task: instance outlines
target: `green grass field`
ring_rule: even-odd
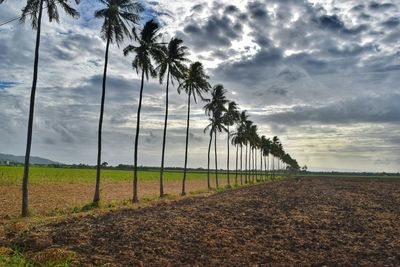
[[[46,167],[40,167],[34,166],[30,168],[30,176],[29,183],[36,183],[57,182],[66,183],[90,183],[95,181],[96,171],[95,169],[56,168]],[[19,185],[22,180],[23,172],[23,166],[14,167],[16,166],[0,166],[0,185]],[[133,171],[127,170],[123,170],[103,169],[101,175],[103,181],[131,181],[133,176]],[[139,171],[139,181],[158,181],[160,172],[155,170],[153,171]],[[182,171],[165,171],[165,181],[180,181],[182,178]],[[203,179],[207,179],[207,173],[198,171],[190,171],[187,176],[189,180]],[[221,172],[220,177],[224,179],[227,175]],[[214,176],[214,170],[210,175]]]
[[[52,183],[56,182],[65,183],[91,183],[95,181],[96,169],[61,168],[47,167],[31,166],[29,183]],[[21,182],[23,174],[23,166],[4,166],[0,165],[0,186],[11,185],[19,185]],[[102,181],[109,181],[113,182],[124,181],[131,181],[133,176],[133,171],[127,170],[103,169],[101,174],[102,178]],[[400,178],[399,176],[366,175],[356,174],[352,175],[348,174],[317,174],[309,173],[307,174],[298,174],[301,176],[312,176],[330,177],[332,176],[340,178],[341,176],[345,177],[374,178]],[[159,178],[159,170],[143,170],[139,172],[139,181],[157,181]],[[165,181],[181,181],[183,172],[180,170],[169,170],[165,172]],[[206,171],[192,170],[188,172],[187,179],[190,180],[197,180],[206,179],[207,175]],[[220,170],[219,174],[222,179],[226,178],[226,173]],[[214,170],[211,170],[211,177],[214,177]],[[232,177],[234,180],[234,170],[231,171]]]

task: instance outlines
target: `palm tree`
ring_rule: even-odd
[[[278,156],[278,153],[280,141],[278,137],[276,136],[274,136],[272,140],[271,148],[272,160],[272,176],[274,180],[275,178],[275,157]]]
[[[233,101],[232,101],[228,103],[228,107],[225,113],[223,118],[225,126],[227,126],[227,135],[228,133],[227,142],[227,176],[228,184],[230,187],[230,174],[229,170],[230,170],[229,166],[230,156],[230,126],[233,126],[239,118],[240,114],[238,109],[238,105]]]
[[[205,100],[208,102],[204,107],[207,115],[212,118],[213,127],[214,131],[214,136],[215,158],[215,164],[216,182],[216,186],[217,190],[219,186],[218,179],[217,156],[217,146],[216,148],[217,140],[217,131],[222,133],[222,130],[228,130],[224,126],[224,115],[227,111],[225,106],[228,102],[225,95],[226,91],[223,86],[219,84],[214,87],[211,93],[211,99]]]
[[[240,173],[241,186],[243,183],[243,145],[246,145],[246,123],[248,119],[248,114],[247,116],[246,111],[242,111],[240,114],[239,119],[237,122],[237,132],[240,137]]]
[[[204,131],[205,133],[209,128],[210,130],[210,141],[208,151],[208,169],[207,173],[209,189],[210,187],[210,175],[209,177],[210,169],[210,152],[212,139],[214,134],[215,159],[216,184],[216,186],[217,190],[219,186],[218,179],[217,159],[216,142],[216,133],[219,132],[225,131],[227,130],[224,125],[223,116],[221,110],[215,110],[209,118],[210,123],[207,126]]]
[[[162,49],[162,53],[160,58],[157,58],[159,65],[156,69],[159,74],[160,85],[162,83],[166,73],[167,76],[166,81],[167,82],[166,86],[165,115],[163,138],[162,153],[160,173],[160,197],[164,196],[163,182],[164,166],[165,147],[166,141],[166,137],[168,118],[168,106],[169,86],[169,82],[173,83],[174,80],[180,81],[186,71],[186,67],[183,63],[189,60],[186,57],[188,48],[182,45],[183,41],[178,38],[172,38],[169,43],[167,47],[163,46]]]
[[[261,156],[264,157],[264,175],[266,179],[267,177],[267,157],[269,156],[270,150],[270,139],[268,139],[263,135],[261,138]],[[262,170],[262,167],[261,168]]]
[[[39,55],[43,11],[46,7],[48,16],[50,22],[54,21],[59,22],[59,17],[58,8],[60,7],[69,15],[74,18],[79,18],[79,12],[72,7],[69,0],[58,0],[57,2],[53,0],[27,0],[27,4],[22,10],[22,14],[19,21],[23,24],[26,20],[27,16],[29,16],[31,21],[31,25],[34,30],[36,30],[36,39],[35,52],[34,65],[33,78],[30,99],[29,117],[28,121],[27,140],[25,158],[22,191],[22,210],[21,214],[23,218],[29,215],[28,204],[28,188],[29,170],[30,158],[32,139],[33,123],[35,100],[35,96],[36,92],[38,75]],[[75,0],[75,4],[79,4],[79,0]],[[0,4],[4,2],[4,0],[0,0]]]
[[[138,145],[140,130],[140,118],[145,77],[147,81],[150,77],[156,77],[157,73],[152,63],[152,59],[159,58],[162,51],[161,44],[157,42],[160,36],[159,33],[160,26],[155,21],[151,20],[146,22],[139,35],[135,35],[135,29],[132,30],[138,43],[138,46],[128,45],[124,50],[124,55],[126,56],[130,53],[135,53],[135,56],[132,62],[132,66],[139,76],[139,71],[141,71],[141,83],[138,108],[137,114],[136,133],[135,137],[134,160],[133,196],[132,201],[139,202],[137,189],[138,173],[137,174],[138,166]]]
[[[231,142],[236,148],[236,164],[235,181],[235,185],[238,185],[238,156],[239,152],[238,151],[240,146],[240,166],[241,176],[240,181],[241,179],[241,184],[243,184],[242,175],[242,147],[244,142],[243,129],[242,125],[240,125],[240,121],[239,120],[235,123],[237,123],[237,127],[235,132],[233,133]]]
[[[251,124],[249,128],[248,129],[248,134],[249,146],[250,150],[249,151],[249,158],[251,174],[251,181],[255,180],[254,179],[254,149],[256,148],[257,138],[257,129],[258,129],[257,125]]]
[[[245,121],[244,130],[244,136],[245,152],[245,183],[248,183],[250,179],[250,161],[248,157],[248,151],[250,152],[249,149],[248,150],[251,141],[251,128],[253,124],[253,122],[249,120],[247,120]]]
[[[186,189],[185,187],[186,183],[187,163],[187,159],[189,131],[190,111],[191,97],[193,96],[194,101],[197,102],[196,95],[204,100],[203,94],[208,92],[211,86],[208,82],[208,77],[205,73],[203,66],[200,62],[196,62],[191,64],[185,75],[184,79],[177,89],[179,94],[183,89],[188,95],[188,103],[187,120],[186,139],[185,154],[184,169],[182,185],[182,195],[186,195]]]
[[[102,130],[104,110],[106,87],[106,82],[108,62],[109,48],[110,44],[116,43],[118,47],[126,37],[133,37],[130,33],[129,26],[132,24],[137,24],[140,19],[139,13],[143,11],[143,7],[140,3],[129,0],[101,0],[101,3],[105,5],[105,7],[96,11],[94,15],[96,18],[104,20],[101,30],[101,37],[106,42],[105,61],[103,74],[102,89],[100,112],[98,131],[98,152],[97,157],[96,180],[95,192],[93,200],[93,204],[97,206],[100,200],[100,180],[101,160],[102,138]]]

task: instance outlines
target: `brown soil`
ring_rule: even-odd
[[[70,211],[75,207],[80,207],[89,203],[92,199],[94,192],[94,184],[86,183],[47,183],[45,184],[33,184],[29,186],[29,198],[30,212],[35,215],[51,215],[58,211],[64,212]],[[21,186],[0,186],[0,222],[10,218],[14,218],[20,215],[21,195]],[[132,198],[132,182],[103,182],[102,187],[101,196],[104,202],[128,200]],[[159,192],[159,183],[156,181],[145,181],[138,183],[140,197],[156,196]],[[189,180],[187,183],[187,192],[207,189],[207,184],[206,180]],[[180,193],[182,184],[178,181],[174,182],[169,181],[165,183],[165,193],[176,195]],[[226,183],[225,179],[221,179],[221,184],[223,187]]]
[[[103,214],[93,214],[78,218],[72,218],[66,221],[36,227],[25,233],[8,233],[9,245],[17,245],[28,255],[34,255],[50,249],[61,249],[77,255],[77,259],[85,266],[103,264],[107,263],[111,266],[177,266],[242,266],[267,265],[364,266],[400,266],[400,180],[381,180],[318,178],[308,178],[299,180],[287,180],[227,191],[207,197],[188,198],[175,202],[161,203],[153,207],[138,209],[126,209]]]

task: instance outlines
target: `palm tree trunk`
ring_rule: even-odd
[[[166,92],[165,111],[165,115],[164,130],[163,135],[162,154],[161,164],[160,173],[160,197],[163,197],[164,195],[163,179],[164,169],[165,146],[166,144],[166,136],[167,128],[168,118],[169,90],[169,80],[170,70],[168,67],[167,78]]]
[[[258,175],[257,170],[257,149],[254,149],[254,157],[255,173],[255,181],[258,182],[258,178],[257,173]]]
[[[242,166],[244,165],[242,165],[243,161],[243,155],[242,151],[243,153],[242,145],[240,145],[240,181],[242,186],[243,184],[243,170]]]
[[[95,192],[93,200],[93,204],[94,206],[98,206],[100,199],[100,186],[101,166],[101,162],[102,140],[102,130],[104,111],[105,100],[106,86],[107,69],[108,65],[108,56],[109,52],[110,38],[107,39],[107,40],[105,56],[105,62],[103,74],[102,90],[99,121],[98,132],[98,152],[97,156],[96,175],[96,179]]]
[[[236,145],[236,157],[235,172],[235,185],[238,185],[238,151],[239,147],[240,146]]]
[[[215,129],[214,134],[214,140],[215,156],[215,166],[216,182],[216,186],[217,190],[219,188],[218,175],[217,156],[217,132]]]
[[[186,139],[185,153],[184,170],[182,185],[182,191],[181,195],[185,195],[186,193],[185,187],[186,179],[187,162],[188,148],[189,128],[190,110],[190,106],[191,98],[190,100],[191,95],[191,91],[189,91],[188,98],[188,105],[187,120]]]
[[[274,165],[275,161],[275,157],[273,155],[272,158],[272,176],[274,180],[275,178],[275,163]]]
[[[212,142],[212,136],[213,138],[212,131],[210,131],[210,139],[208,149],[208,157],[207,174],[207,180],[208,190],[212,189],[211,188],[210,181],[210,154]]]
[[[248,159],[248,155],[247,157],[248,153],[248,147],[246,143],[245,156],[245,181],[246,185],[248,181],[247,179],[248,177],[247,178],[248,173],[247,171],[248,169],[248,165],[247,163]]]
[[[263,155],[261,150],[260,153],[260,180],[262,181],[264,180],[263,169]]]
[[[136,132],[135,141],[134,162],[134,169],[133,190],[133,202],[135,202],[135,203],[139,201],[138,196],[137,184],[138,178],[137,170],[138,168],[138,155],[137,157],[138,151],[138,145],[140,129],[140,118],[141,112],[142,100],[144,84],[144,70],[142,70],[141,85],[139,100],[139,104],[137,114],[137,119]]]
[[[264,180],[265,181],[267,180],[266,171],[266,156],[263,155],[263,163],[264,163],[262,167],[262,169]]]
[[[230,151],[229,142],[230,138],[229,125],[228,126],[228,133],[227,148],[227,176],[228,186],[230,186],[230,178],[229,167]]]
[[[33,79],[30,100],[30,104],[28,124],[27,139],[25,158],[24,170],[22,188],[22,208],[21,213],[22,217],[26,217],[29,215],[28,202],[28,186],[29,170],[31,147],[32,142],[33,122],[34,110],[36,89],[37,85],[38,74],[39,52],[41,32],[41,25],[43,5],[43,0],[40,1],[40,2],[37,26],[36,40],[35,53],[34,66]]]
[[[249,159],[250,167],[249,165],[250,171],[250,177],[249,177],[251,182],[252,182],[254,177],[253,172],[253,161],[252,163],[253,154],[252,156],[253,149],[254,148],[250,147],[249,156],[250,158]]]

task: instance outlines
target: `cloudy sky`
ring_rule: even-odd
[[[248,110],[252,120],[259,125],[260,133],[268,136],[279,135],[287,152],[311,169],[333,170],[400,171],[400,3],[396,0],[378,1],[364,0],[268,0],[168,1],[160,0],[145,3],[146,10],[143,14],[143,21],[155,17],[163,26],[164,40],[168,41],[173,36],[180,36],[191,50],[190,60],[204,62],[212,84],[222,83],[229,90],[228,97],[238,103],[243,110]],[[81,16],[78,21],[62,16],[60,24],[45,22],[43,28],[32,154],[67,163],[96,163],[97,128],[105,45],[99,36],[101,21],[93,19],[93,12],[100,6],[96,0],[83,0],[80,6]],[[14,22],[0,27],[0,153],[24,155],[29,97],[31,84],[35,35],[30,26]],[[120,47],[114,46],[110,54],[105,113],[103,159],[112,164],[133,163],[133,144],[139,84],[138,76],[130,67],[131,58],[122,56],[122,49],[128,42]],[[139,159],[140,164],[158,166],[160,161],[163,117],[164,87],[152,80],[145,84],[142,128]],[[184,150],[186,97],[172,89],[166,161],[167,166],[182,166]],[[207,122],[200,102],[194,107],[191,124],[189,166],[206,166],[208,141],[202,130]],[[19,15],[24,1],[8,1],[0,6],[0,23]],[[226,136],[220,136],[219,152],[224,163]]]

